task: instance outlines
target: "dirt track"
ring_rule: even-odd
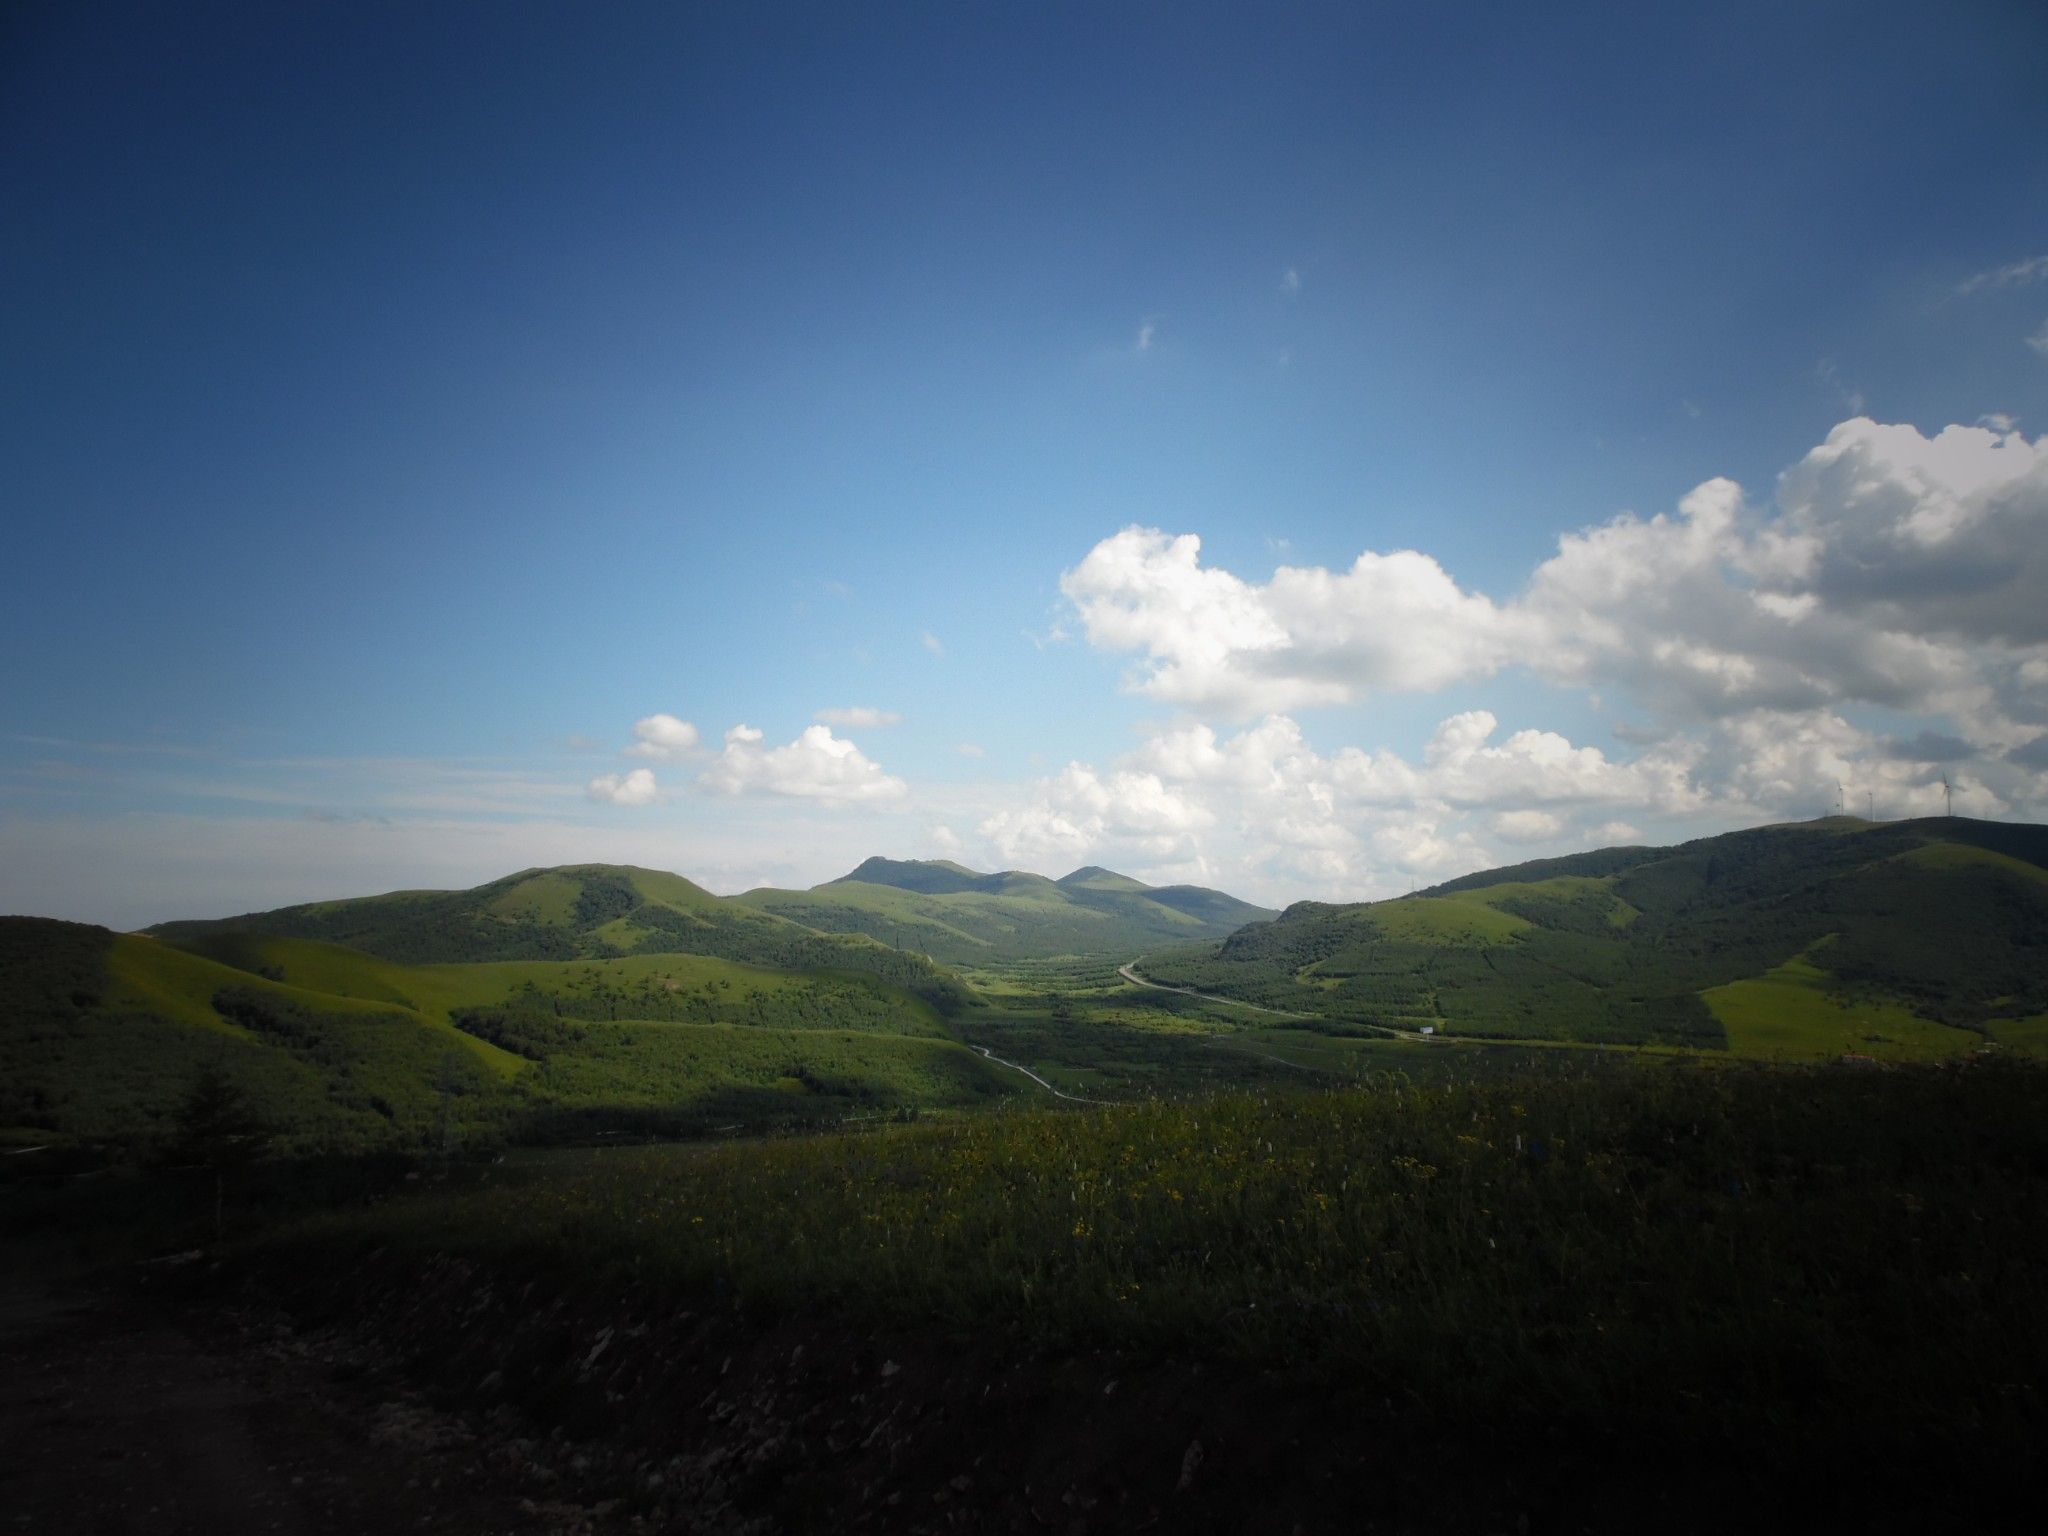
[[[77,1536],[241,1536],[245,1533],[484,1532],[595,1532],[612,1528],[598,1510],[534,1502],[493,1484],[463,1429],[378,1379],[318,1354],[279,1323],[234,1313],[203,1313],[202,1333],[126,1286],[9,1282],[0,1298],[0,1531]]]

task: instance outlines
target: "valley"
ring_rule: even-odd
[[[1016,872],[983,876],[953,864],[875,860],[809,893],[758,891],[723,899],[674,874],[602,865],[527,871],[470,891],[394,893],[121,933],[32,919],[0,920],[10,1024],[0,1036],[0,1142],[140,1151],[170,1135],[186,1083],[203,1064],[219,1067],[259,1105],[281,1152],[753,1133],[1023,1104],[1036,1097],[1117,1103],[1311,1079],[1337,1085],[1392,1071],[1423,1080],[1606,1051],[1713,1060],[1911,1062],[2042,1051],[2048,1033],[2048,836],[2040,828],[1954,821],[1870,824],[1841,819],[1733,833],[1672,849],[1613,849],[1468,877],[1407,897],[1354,907],[1302,902],[1277,915],[1192,887],[1154,888],[1094,867],[1056,881]]]
[[[419,1503],[421,1521],[513,1493],[581,1529],[945,1529],[879,1498],[886,1487],[976,1526],[1042,1524],[1048,1499],[1099,1529],[1340,1529],[1369,1509],[1401,1529],[1448,1532],[1570,1509],[1581,1528],[1711,1529],[1746,1498],[1783,1496],[1815,1458],[1858,1469],[1871,1518],[1934,1460],[2003,1489],[2038,1420],[2039,1317],[2042,1053],[2048,1048],[2048,832],[1957,820],[1877,824],[1835,818],[1489,871],[1387,902],[1259,908],[1088,869],[1061,880],[878,859],[812,892],[716,896],[677,875],[599,864],[526,871],[469,891],[403,892],[118,933],[40,918],[0,918],[0,1202],[25,1273],[154,1276],[164,1255],[208,1259],[166,1276],[167,1326],[222,1340],[237,1380],[274,1370],[242,1345],[252,1316],[443,1414],[444,1432],[508,1470]],[[1753,1469],[1743,1485],[1671,1475],[1656,1446],[1712,1443]],[[993,1451],[1005,1415],[1037,1425],[1024,1460]],[[1480,1476],[1450,1447],[1475,1434],[1502,1448]],[[1326,1487],[1283,1469],[1302,1460],[1352,1479]],[[1633,1457],[1659,1475],[1612,1478]]]

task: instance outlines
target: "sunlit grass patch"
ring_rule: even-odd
[[[1983,1035],[1922,1019],[1896,1002],[1865,999],[1846,1001],[1827,990],[1831,976],[1802,955],[1770,970],[1764,977],[1732,983],[1700,993],[1727,1033],[1730,1051],[1743,1056],[1780,1061],[1824,1060],[1843,1055],[1861,1055],[1884,1061],[1936,1061],[1983,1045]]]

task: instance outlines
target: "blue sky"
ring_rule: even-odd
[[[0,906],[125,924],[594,857],[673,867],[723,889],[827,879],[871,851],[1061,870],[1091,860],[1264,897],[1364,896],[1605,836],[1658,837],[1822,810],[1849,779],[1902,815],[1950,770],[1978,815],[2040,816],[2048,661],[2033,623],[2048,505],[2034,445],[2048,412],[2048,20],[2020,4],[1376,8],[1088,5],[833,7],[82,6],[15,7],[0,28],[0,510],[13,556],[0,569]],[[1660,585],[1630,587],[1613,538],[1539,582],[1561,539],[1629,511]],[[1679,518],[1681,499],[1720,476],[1748,493],[1724,527]],[[694,726],[696,746],[633,757],[634,723],[664,713]],[[1432,560],[1456,601],[1415,568],[1340,582],[1363,551]],[[901,721],[824,726],[816,713],[860,707]],[[1905,532],[1960,504],[1939,548]],[[1491,713],[1476,748],[1444,721]],[[1106,546],[1134,525],[1168,540]]]

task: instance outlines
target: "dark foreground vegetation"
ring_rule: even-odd
[[[302,1312],[379,1330],[456,1404],[566,1425],[623,1467],[688,1463],[633,1494],[653,1518],[677,1520],[678,1489],[783,1528],[942,1529],[931,1495],[1000,1529],[1050,1505],[1060,1528],[1348,1529],[1367,1516],[1399,1529],[1703,1527],[1798,1510],[1878,1528],[1942,1528],[2030,1486],[2043,1429],[2048,1277],[2048,1073],[2027,1066],[1895,1070],[1666,1068],[1423,1087],[1392,1079],[1360,1089],[983,1116],[954,1123],[734,1146],[568,1153],[450,1172],[430,1188],[278,1228],[246,1250],[244,1263]],[[887,1458],[848,1449],[880,1434]]]

